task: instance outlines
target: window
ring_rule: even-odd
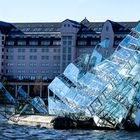
[[[15,64],[11,63],[7,63],[6,65],[9,66],[13,66]]]
[[[37,70],[30,70],[29,72],[33,74],[36,74],[37,72]]]
[[[71,61],[71,55],[68,55],[68,60]]]
[[[21,46],[25,46],[26,45],[26,41],[19,41],[18,40],[17,45]]]
[[[56,54],[58,52],[59,54],[60,50],[61,49],[54,48],[53,50]]]
[[[65,66],[66,68],[66,63],[64,61],[62,64],[63,69]]]
[[[44,48],[43,47],[42,52],[49,52],[49,49],[48,48]]]
[[[37,56],[35,55],[31,55],[30,58],[30,60],[37,60]]]
[[[88,44],[87,43],[86,41],[78,41],[78,45],[80,46],[84,46]]]
[[[25,73],[25,70],[17,70],[17,73]]]
[[[25,63],[19,63],[16,65],[21,67],[22,65],[22,67],[25,66]]]
[[[55,52],[57,52],[57,49],[52,50]]]
[[[41,45],[43,46],[47,46],[50,45],[50,41],[48,40],[43,40],[45,41],[41,41]]]
[[[87,38],[87,35],[83,34],[79,37],[83,38]]]
[[[32,67],[36,67],[37,65],[37,63],[30,63],[29,65]]]
[[[109,26],[106,26],[106,31],[110,30],[109,29]]]
[[[53,66],[56,67],[60,66],[60,64],[58,63],[54,63]]]
[[[63,51],[63,53],[66,53],[66,48],[64,46]]]
[[[25,49],[23,49],[19,48],[18,51],[20,53],[26,52],[25,51]]]
[[[13,46],[14,45],[14,41],[8,41],[5,43],[9,46]]]
[[[69,46],[68,51],[68,53],[71,53],[71,48]]]
[[[63,60],[66,60],[66,55],[63,55]]]
[[[42,67],[46,67],[50,65],[47,63],[42,63],[41,65]]]
[[[30,49],[30,52],[37,52],[37,49]]]
[[[66,40],[63,40],[63,45],[67,45],[67,44]]]
[[[86,53],[87,51],[87,49],[81,48],[83,49],[79,49],[79,53]]]
[[[14,59],[13,55],[10,55],[6,57],[7,59],[12,60]]]
[[[71,46],[72,44],[72,40],[68,40],[68,46]]]
[[[61,45],[61,41],[54,40],[53,43],[53,45],[57,46]]]
[[[6,73],[13,73],[13,70],[6,70]]]
[[[41,73],[44,74],[48,74],[50,72],[47,70],[41,70]]]
[[[63,41],[63,45],[70,46],[72,45],[72,36],[64,36],[62,37]]]
[[[53,56],[53,59],[56,60],[60,60],[60,56]]]
[[[26,27],[21,30],[24,32],[29,32],[30,30],[30,28]]]
[[[99,43],[96,41],[91,41],[91,45],[97,45]]]
[[[13,53],[14,51],[14,49],[13,48],[9,48],[8,51],[8,52]]]
[[[53,73],[58,73],[56,74],[60,73],[60,70],[54,70]]]
[[[57,49],[57,52],[60,53],[60,49]]]
[[[43,29],[41,28],[34,28],[33,31],[35,32],[39,32]]]
[[[23,55],[19,56],[16,58],[19,60],[25,60],[25,56],[21,56]]]
[[[4,36],[2,36],[2,40],[4,40]]]
[[[33,38],[39,38],[39,35],[35,34],[30,36]],[[30,40],[33,41],[38,41],[36,40]]]
[[[34,76],[30,76],[31,81],[32,80],[35,80],[37,78]]]
[[[49,58],[49,56],[41,56],[41,59],[44,60],[48,60]]]
[[[38,41],[36,40],[32,41],[29,41],[29,45],[33,46],[37,46],[38,45]]]

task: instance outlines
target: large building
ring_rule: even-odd
[[[131,28],[135,27],[139,22],[115,22],[108,20],[105,22],[90,22],[85,18],[82,22],[78,22],[67,19],[62,22],[53,23],[49,22],[45,23],[12,23],[0,22],[0,72],[1,78],[5,78],[11,80],[29,80],[44,79],[42,80],[52,79],[61,73],[69,63],[75,61],[76,58],[82,54],[86,53],[90,53],[96,46],[98,50],[105,58],[109,56],[114,51],[116,47],[123,38],[129,33]],[[110,39],[109,48],[101,48],[96,45],[101,41],[105,39]]]

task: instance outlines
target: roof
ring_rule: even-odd
[[[8,33],[11,29],[12,28],[14,27],[9,23],[5,23],[7,22],[0,21],[0,30],[2,34],[8,34]]]
[[[95,33],[94,29],[84,25],[81,25],[80,30],[79,28],[78,34],[82,34],[80,33],[84,34],[93,33],[91,34],[96,34],[96,31]]]
[[[13,35],[14,34],[37,34],[50,33],[54,32],[56,33],[60,32],[60,30],[62,22],[46,22],[40,23],[42,22],[30,23],[8,23],[0,21],[0,29],[2,33],[7,34]],[[89,33],[93,32],[100,33],[104,24],[104,22],[89,22],[86,18],[80,22],[75,21],[68,19],[68,20],[74,24],[73,27],[75,27],[79,28],[79,33]],[[137,22],[116,22],[108,20],[112,25],[114,32],[120,32],[124,31],[126,32],[130,32],[130,29],[134,27],[139,23]]]
[[[33,33],[31,32],[37,33],[42,32],[40,33],[45,32],[60,32],[61,23],[57,23],[51,22],[53,23],[49,22],[51,23],[12,23],[12,25],[16,28],[11,29],[11,30],[10,34],[15,33],[16,33],[17,30],[19,30],[23,32],[24,33]]]
[[[129,29],[131,29],[137,25],[139,23],[137,22],[117,22],[120,24],[125,27]]]
[[[84,25],[88,25],[90,23],[89,20],[87,20],[86,16],[85,19],[83,19],[80,23]]]
[[[113,30],[116,34],[117,33],[124,31],[126,32],[124,33],[128,32],[129,33],[131,29],[137,25],[139,23],[137,22],[116,22],[109,20],[108,20],[112,25]]]

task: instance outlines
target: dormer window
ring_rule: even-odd
[[[106,31],[110,30],[109,29],[109,26],[106,26]]]
[[[9,46],[13,46],[14,45],[14,41],[9,40],[9,42],[8,40],[6,44]]]

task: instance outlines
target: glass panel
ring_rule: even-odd
[[[98,58],[98,54],[94,50],[92,54],[86,54],[79,57],[75,62],[68,65],[63,74],[53,80],[51,84],[50,83],[49,88],[59,99],[59,100],[52,96],[52,101],[50,101],[49,106],[51,111],[55,115],[66,116],[78,118],[82,116],[87,117],[92,117],[97,120],[95,122],[98,126],[111,127],[122,126],[122,121],[125,120],[133,104],[137,104],[139,101],[139,96],[137,96],[138,101],[134,100],[137,93],[139,89],[139,82],[140,82],[139,78],[140,76],[139,71],[140,65],[139,67],[140,57],[138,51],[133,46],[140,46],[139,37],[135,38],[129,35],[120,43],[120,49],[115,51],[113,55],[107,60],[101,62],[101,58],[99,54],[100,60],[98,64],[99,65],[95,65],[96,59],[93,58]],[[135,111],[133,108],[133,115]],[[62,39],[67,40],[65,37]]]
[[[139,33],[140,33],[140,22],[133,30]]]
[[[74,83],[77,83],[77,81],[80,75],[79,76],[80,72],[79,68],[77,68],[74,64],[70,63],[66,68],[64,72],[63,73],[66,77]]]

